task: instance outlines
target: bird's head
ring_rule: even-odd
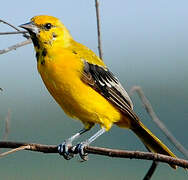
[[[72,38],[69,32],[59,19],[52,16],[42,15],[38,15],[40,16],[34,16],[29,23],[24,24],[20,25],[20,26],[28,31],[30,35],[32,40],[35,47],[35,49],[39,49],[43,47],[46,47],[58,44],[62,46],[67,46]]]

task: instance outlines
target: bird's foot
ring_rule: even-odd
[[[79,153],[80,156],[83,161],[87,161],[88,159],[88,153],[86,153],[84,152],[84,148],[90,144],[86,141],[87,142],[82,142],[78,144],[77,144],[76,148],[78,153]]]
[[[69,160],[73,158],[74,156],[74,154],[69,152],[69,147],[73,146],[72,145],[72,143],[67,140],[68,141],[65,140],[62,144],[58,145],[58,150],[59,154],[63,156],[66,160]]]

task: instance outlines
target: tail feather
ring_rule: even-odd
[[[168,147],[161,142],[152,132],[148,129],[139,121],[133,124],[131,129],[140,139],[144,144],[151,152],[167,155],[173,157],[177,158],[176,157],[168,148]],[[175,169],[178,167],[175,165],[169,165],[173,168]]]

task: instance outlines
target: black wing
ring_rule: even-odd
[[[82,80],[90,86],[107,99],[112,103],[118,107],[118,109],[124,113],[128,114],[134,119],[135,119],[135,115],[133,111],[132,112],[133,106],[132,102],[131,100],[127,93],[122,86],[119,81],[108,69],[98,65],[91,64],[85,61],[84,62],[84,70]]]

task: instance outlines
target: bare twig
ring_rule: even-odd
[[[9,26],[18,31],[20,31],[17,27],[9,23],[8,22],[1,19],[0,18],[0,22],[1,22]]]
[[[153,162],[150,168],[146,174],[143,180],[150,180],[156,169],[158,164],[158,162],[154,161]]]
[[[0,54],[3,54],[8,52],[12,50],[16,50],[18,48],[26,45],[31,43],[32,42],[31,39],[27,39],[27,40],[16,44],[9,47],[5,49],[1,50],[0,49]]]
[[[168,156],[160,154],[153,153],[147,152],[133,151],[129,151],[114,149],[105,148],[88,146],[84,148],[84,152],[86,153],[93,154],[108,156],[110,157],[123,158],[137,159],[152,160],[159,161],[165,163],[176,165],[180,167],[187,168],[188,168],[188,161],[183,159],[175,158]],[[58,153],[58,146],[52,145],[47,145],[31,143],[13,142],[7,141],[5,142],[1,141],[0,144],[0,148],[18,148],[22,146],[25,147],[22,149],[33,151],[47,153]],[[77,154],[78,153],[76,149],[74,147],[70,147],[69,150],[69,152]]]
[[[11,150],[0,154],[0,158],[12,153],[23,150],[31,148],[30,147],[30,145],[23,145],[25,146],[21,146],[17,148],[15,148]]]
[[[12,32],[0,32],[0,35],[7,35],[16,34],[20,34],[27,33],[27,31],[16,31]]]
[[[99,56],[103,61],[103,53],[102,49],[101,36],[100,20],[99,5],[99,1],[97,0],[95,0],[96,13],[97,23],[97,28],[98,40],[98,44]]]
[[[7,115],[5,119],[5,131],[2,139],[3,141],[7,140],[8,136],[10,132],[10,120],[11,112],[9,108],[8,111]]]
[[[11,46],[2,50],[0,50],[0,54],[3,54],[8,52],[12,50],[16,50],[18,48],[26,45],[30,43],[31,43],[30,37],[27,32],[28,31],[22,31],[20,30],[15,26],[9,23],[8,22],[1,19],[0,18],[0,22],[1,22],[11,27],[17,31],[18,32],[1,32],[0,35],[4,35],[17,34],[21,34],[26,38],[29,40],[25,41],[24,41]]]
[[[10,149],[18,148],[22,146],[27,146],[27,145],[31,146],[27,149],[25,150],[35,151],[45,153],[58,153],[58,150],[56,145],[46,145],[40,144],[30,143],[20,142],[4,141],[0,141],[0,148],[12,148]]]
[[[157,168],[157,167],[159,163],[154,160],[153,161],[153,162],[150,167],[146,174],[145,175],[143,179],[144,180],[149,180],[153,177],[152,176]],[[148,151],[151,152],[146,146],[145,146]]]
[[[0,19],[0,23],[1,22],[11,27],[17,31],[19,32],[22,31],[15,26],[11,24],[4,20]],[[30,37],[27,33],[27,31],[25,31],[22,33],[25,38],[29,39]]]
[[[172,134],[166,127],[159,119],[155,113],[150,103],[146,97],[145,96],[142,89],[138,86],[134,86],[131,90],[130,92],[133,93],[135,91],[137,92],[139,96],[142,101],[143,105],[144,105],[146,110],[151,117],[154,122],[161,130],[172,143],[186,158],[187,160],[188,158],[188,152],[181,144]]]
[[[27,40],[16,44],[2,50],[0,50],[0,54],[3,54],[8,52],[12,50],[16,50],[18,48],[26,45],[31,43],[31,41],[30,37],[27,33],[27,31],[22,31],[18,29],[18,28],[11,24],[1,19],[0,18],[0,22],[1,22],[15,29],[16,30],[18,31],[16,32],[1,32],[0,35],[16,34],[20,34],[21,33],[26,39],[27,37]]]
[[[5,119],[5,129],[2,139],[3,141],[7,140],[8,136],[10,132],[10,118],[11,112],[10,114],[10,109],[8,109],[8,111],[7,115]],[[0,150],[0,152],[1,152],[1,151]]]
[[[153,162],[146,174],[143,180],[150,180],[152,176],[157,168],[158,164],[158,162],[154,161]],[[132,95],[134,91],[132,91],[132,90],[134,87],[131,89],[130,94],[131,95]],[[147,148],[149,152],[151,152],[147,147],[145,148]]]

